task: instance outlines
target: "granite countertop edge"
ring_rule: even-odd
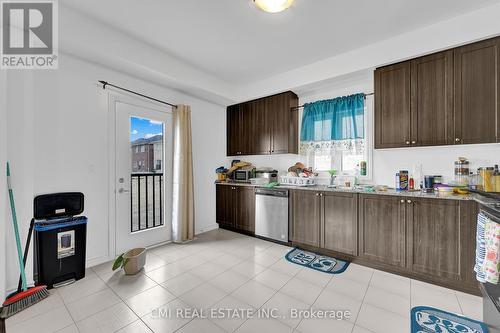
[[[464,201],[473,200],[483,204],[488,204],[491,200],[480,195],[472,193],[463,195],[457,194],[422,193],[421,191],[397,191],[393,189],[389,189],[385,191],[367,192],[362,189],[353,189],[333,188],[325,185],[303,186],[299,186],[279,185],[274,188],[277,188],[295,190],[303,190],[329,192],[334,192],[353,193],[373,195],[382,195],[406,197],[436,199],[459,200],[466,200]],[[215,184],[233,186],[239,186],[259,188],[266,188],[265,186],[239,182],[234,182],[216,181]]]

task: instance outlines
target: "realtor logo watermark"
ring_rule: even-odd
[[[58,69],[58,19],[57,4],[56,0],[33,0],[28,2],[20,1],[1,1],[1,16],[2,21],[1,46],[1,69]]]

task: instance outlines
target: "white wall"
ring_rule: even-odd
[[[69,7],[63,1],[59,1],[59,46],[66,52],[84,59],[89,59],[106,67],[158,84],[173,87],[188,94],[221,104],[231,101],[228,97],[236,94],[236,86],[195,67],[176,57],[147,43],[137,39],[130,35],[114,29],[110,26],[83,14]]]
[[[5,295],[6,285],[6,233],[5,233],[7,224],[11,221],[7,217],[7,203],[5,173],[5,167],[7,151],[6,112],[6,71],[0,71],[0,296]]]
[[[85,214],[89,219],[87,241],[87,261],[94,263],[108,259],[108,189],[109,153],[107,149],[108,135],[107,98],[108,90],[104,91],[97,83],[98,78],[178,104],[187,104],[192,106],[192,126],[193,140],[196,232],[216,228],[215,217],[214,170],[225,162],[225,138],[224,107],[209,103],[173,90],[151,84],[79,59],[66,54],[60,54],[60,69],[49,71],[11,71],[7,74],[8,157],[12,163],[14,175],[13,179],[23,242],[32,213],[32,201],[35,194],[63,191],[82,191],[85,195]],[[7,232],[7,259],[7,289],[15,288],[18,271],[15,265],[15,255],[11,233]]]

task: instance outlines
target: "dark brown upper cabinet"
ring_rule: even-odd
[[[374,77],[375,91],[375,148],[387,148],[460,144],[489,143],[500,142],[500,38],[495,38],[376,69]]]
[[[291,91],[227,107],[227,156],[250,155],[258,155],[292,153],[298,153],[298,112],[296,108],[298,105],[298,96]]]
[[[500,37],[456,48],[454,53],[455,81],[455,140],[456,144],[487,143],[499,142],[500,116],[499,112],[500,106]]]
[[[242,154],[241,149],[243,145],[240,134],[242,131],[242,105],[234,105],[227,108],[227,125],[226,129],[227,133],[227,155],[229,156],[238,155]],[[231,140],[228,139],[231,138]]]
[[[411,106],[410,110],[411,116],[410,124],[411,142],[411,146],[427,146],[453,144],[453,51],[447,51],[416,59],[411,61]]]
[[[410,63],[406,62],[380,68],[375,71],[375,148],[387,148],[400,147],[410,145]]]

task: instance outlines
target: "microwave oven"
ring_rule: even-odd
[[[250,178],[253,178],[253,170],[245,170],[239,169],[241,170],[235,170],[233,173],[233,181],[242,182],[250,182]]]

